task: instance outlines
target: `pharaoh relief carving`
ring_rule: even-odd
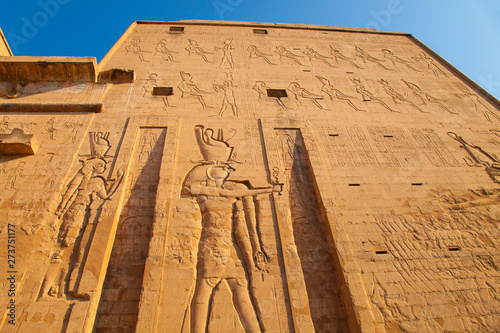
[[[291,82],[287,88],[287,90],[294,94],[296,100],[300,102],[301,101],[308,101],[312,102],[315,106],[322,110],[329,110],[325,108],[319,103],[319,100],[325,99],[322,95],[318,95],[308,91],[307,89],[301,87],[299,83],[295,82]]]
[[[221,84],[214,84],[213,87],[216,93],[221,92],[223,95],[222,104],[218,116],[222,117],[227,108],[231,108],[233,116],[238,116],[238,109],[235,98],[234,93],[234,88],[232,75],[229,73],[225,73],[225,81]]]
[[[250,45],[247,49],[249,56],[250,59],[259,59],[259,58],[264,60],[264,62],[270,65],[278,65],[274,63],[269,59],[269,58],[273,59],[271,54],[267,54],[261,51],[254,45]]]
[[[464,87],[462,90],[463,94],[454,94],[458,97],[468,100],[472,101],[474,105],[476,112],[477,112],[481,111],[484,116],[488,122],[492,122],[491,117],[495,118],[498,121],[500,121],[500,116],[495,113],[483,103],[477,94],[473,93],[468,89]]]
[[[316,76],[320,82],[324,85],[321,87],[321,91],[322,91],[328,95],[333,102],[336,98],[336,100],[343,101],[347,102],[349,106],[351,106],[354,110],[359,111],[367,111],[365,110],[360,109],[350,100],[353,99],[357,99],[353,96],[350,96],[346,94],[345,94],[338,89],[337,89],[331,84],[329,80],[323,77],[316,75]]]
[[[444,100],[434,97],[421,89],[419,86],[413,83],[406,81],[403,78],[402,80],[412,91],[414,96],[418,97],[422,102],[423,105],[426,105],[428,103],[436,104],[437,105],[446,111],[452,114],[456,114],[456,113],[449,110],[446,106],[441,103]]]
[[[295,63],[301,66],[306,66],[298,59],[303,57],[301,56],[293,53],[282,46],[277,46],[274,52],[278,54],[280,58],[280,60],[282,64],[287,63]]]
[[[494,154],[489,153],[484,150],[479,146],[472,144],[468,142],[460,136],[453,132],[448,132],[448,135],[455,140],[460,143],[460,147],[464,149],[468,155],[464,159],[468,166],[473,167],[484,167],[487,173],[493,182],[500,184],[500,159]]]
[[[435,76],[435,77],[439,78],[440,75],[446,77],[448,77],[446,73],[437,65],[435,64],[434,59],[430,58],[426,53],[422,52],[417,56],[412,58],[419,62],[422,62],[426,64],[428,70],[432,71]]]
[[[219,68],[226,68],[233,69],[234,67],[234,63],[232,53],[235,49],[232,46],[232,38],[231,38],[224,41],[222,46],[220,47],[215,46],[215,51],[222,54],[221,59],[219,64]]]
[[[273,88],[268,87],[266,83],[262,81],[256,81],[252,89],[253,90],[257,92],[259,97],[259,101],[263,97],[268,97],[267,90]],[[287,108],[283,102],[280,97],[274,97],[278,105],[284,109],[288,109]]]
[[[417,72],[421,71],[417,69],[412,66],[412,61],[406,60],[403,59],[395,55],[394,54],[391,50],[387,49],[383,49],[382,51],[384,55],[384,57],[392,63],[394,67],[399,69],[397,65],[401,65],[406,67],[407,68]]]
[[[335,49],[331,44],[330,46],[330,52],[338,67],[339,65],[340,67],[340,62],[347,62],[353,66],[359,69],[360,69],[364,68],[360,66],[354,61],[356,59],[346,56],[339,51],[341,50]]]
[[[419,111],[420,112],[422,112],[429,113],[424,111],[410,100],[407,98],[407,94],[405,92],[404,95],[403,95],[395,90],[386,79],[382,79],[378,82],[380,82],[383,88],[387,94],[388,95],[392,98],[395,104],[403,103],[407,103],[408,104]]]
[[[330,67],[335,67],[327,60],[331,60],[331,57],[323,55],[311,48],[306,48],[303,52],[309,59],[312,64],[314,60],[315,61],[319,61],[324,63]]]
[[[212,106],[208,106],[204,100],[203,95],[210,94],[210,92],[207,92],[200,89],[196,84],[192,82],[193,79],[190,73],[185,72],[181,70],[180,75],[183,81],[177,86],[181,92],[181,98],[193,97],[196,98],[203,108],[207,107],[208,108],[212,108]]]
[[[133,38],[130,42],[125,48],[126,52],[124,53],[127,54],[137,55],[141,62],[150,62],[147,60],[145,60],[144,53],[151,53],[150,51],[146,51],[141,48],[139,44],[141,42],[139,38]]]
[[[199,56],[206,62],[208,63],[212,63],[214,62],[213,55],[215,53],[206,51],[201,47],[200,47],[197,41],[190,39],[188,39],[189,45],[184,49],[188,51],[188,56],[191,56],[191,54]],[[209,54],[212,59],[210,61],[208,58]]]
[[[378,93],[377,89],[374,93],[370,92],[364,85],[359,78],[355,78],[351,80],[356,88],[356,92],[362,96],[364,102],[375,102],[380,104],[385,108],[392,112],[400,112],[390,108],[382,99],[375,97]]]
[[[372,56],[365,51],[360,47],[359,46],[355,46],[356,54],[356,56],[362,60],[364,61],[365,66],[369,63],[373,63],[377,65],[377,66],[386,70],[392,70],[381,63],[386,61],[385,60],[379,59]]]
[[[144,92],[143,97],[149,96],[152,95],[153,88],[158,86],[157,81],[158,75],[155,73],[151,73],[145,81],[143,87]]]
[[[91,153],[87,159],[82,161],[83,165],[69,182],[55,213],[62,220],[57,237],[57,243],[60,248],[56,251],[57,255],[52,258],[52,265],[45,279],[42,292],[42,297],[47,295],[55,297],[61,296],[64,290],[76,297],[82,297],[75,288],[75,282],[78,278],[79,268],[85,254],[85,247],[80,244],[82,235],[86,232],[86,228],[89,223],[98,220],[102,205],[114,194],[122,179],[124,172],[118,171],[116,179],[109,184],[103,176],[106,170],[110,156],[106,155],[111,147],[108,140],[109,133],[91,132],[89,134]],[[69,254],[64,253],[68,247],[74,256],[70,261]],[[65,281],[70,281],[66,288],[61,284]]]
[[[256,197],[281,190],[279,184],[263,188],[253,188],[249,181],[244,179],[232,180],[231,173],[236,165],[232,157],[233,147],[223,140],[221,135],[214,137],[214,130],[200,125],[194,128],[197,141],[203,159],[189,171],[184,180],[182,192],[183,196],[195,198],[201,212],[201,221],[202,229],[198,247],[198,252],[195,287],[188,315],[190,319],[192,332],[206,332],[210,321],[211,303],[214,292],[219,285],[226,284],[232,293],[233,304],[239,316],[240,322],[246,332],[260,332],[262,324],[259,312],[260,306],[255,301],[253,280],[255,273],[264,269],[269,256],[262,249],[257,230],[257,224],[262,218],[255,206]]]
[[[178,62],[174,60],[173,54],[178,53],[173,51],[172,51],[167,48],[167,43],[166,39],[160,39],[155,46],[155,50],[154,55],[158,55],[157,54],[161,55],[163,60],[173,62]]]

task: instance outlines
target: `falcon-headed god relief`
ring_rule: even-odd
[[[182,195],[195,197],[201,213],[201,222],[202,230],[198,248],[198,258],[195,289],[191,305],[191,332],[202,333],[207,332],[211,309],[210,304],[215,290],[222,283],[226,283],[231,291],[233,303],[245,332],[261,332],[260,316],[253,292],[254,288],[252,282],[255,272],[263,270],[268,258],[262,248],[257,231],[257,224],[262,218],[254,202],[258,196],[281,191],[281,185],[275,185],[263,188],[253,188],[248,180],[232,180],[231,173],[235,171],[231,157],[233,149],[223,138],[223,132],[218,130],[218,136],[214,137],[214,130],[198,125],[194,129],[200,151],[204,158],[189,171],[184,180]]]

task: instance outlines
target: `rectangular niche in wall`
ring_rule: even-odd
[[[290,206],[294,239],[301,264],[308,296],[311,315],[316,332],[348,332],[346,313],[340,297],[340,289],[330,248],[326,235],[325,221],[321,213],[321,207],[319,202],[313,174],[306,148],[301,133],[299,129],[276,129],[278,149],[284,167],[285,181],[285,187],[288,191]]]
[[[120,218],[110,259],[94,329],[98,331],[134,331],[137,320],[144,271],[152,230],[157,188],[160,180],[160,171],[167,130],[165,127],[144,127],[139,130],[128,179],[123,209]]]

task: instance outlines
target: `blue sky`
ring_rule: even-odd
[[[412,34],[500,100],[500,1],[496,0],[333,0],[326,1],[270,0],[146,0],[140,1],[124,0],[120,1],[102,0],[23,0],[3,2],[0,14],[0,25],[15,55],[64,56],[93,56],[100,60],[134,20],[175,21],[185,19],[225,20],[238,21],[296,23],[352,27],[368,27],[380,30],[406,32]]]

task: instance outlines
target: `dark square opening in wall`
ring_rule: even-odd
[[[268,97],[272,97],[279,98],[288,97],[286,91],[287,90],[281,89],[267,89],[267,93]]]
[[[184,31],[184,27],[180,26],[170,26],[169,31],[170,32],[182,32]]]
[[[261,34],[265,35],[269,33],[268,32],[266,29],[253,29],[254,34]]]
[[[155,96],[168,96],[173,95],[173,87],[153,87],[153,90],[152,95]]]

